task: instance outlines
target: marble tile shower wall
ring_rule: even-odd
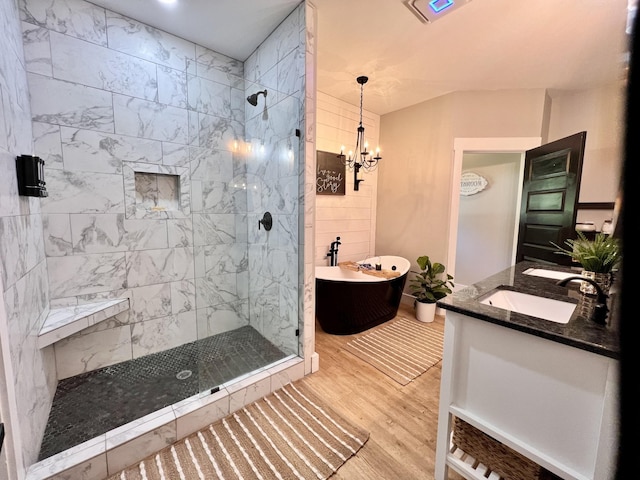
[[[256,107],[245,102],[246,138],[251,144],[251,152],[247,157],[247,184],[249,284],[249,306],[252,325],[273,343],[286,352],[297,353],[299,346],[296,331],[300,326],[301,313],[299,295],[304,285],[299,284],[305,261],[301,260],[299,215],[304,184],[304,122],[306,29],[306,7],[303,1],[256,50],[245,62],[245,78],[247,82],[247,94],[267,89],[267,98],[261,96]],[[258,229],[258,222],[267,211],[273,215],[273,230]]]
[[[33,148],[29,97],[18,10],[14,1],[1,1],[0,6],[0,105],[0,302],[5,303],[0,309],[0,351],[5,375],[0,375],[8,385],[0,385],[3,419],[6,425],[6,434],[3,451],[10,455],[17,450],[16,464],[10,461],[9,466],[21,471],[37,458],[39,445],[44,431],[56,384],[56,374],[52,346],[39,351],[36,334],[48,312],[48,285],[45,252],[42,238],[43,228],[40,198],[19,196],[16,177],[16,156],[31,153]]]
[[[248,216],[258,209],[247,194],[247,171],[253,160],[234,142],[245,139],[245,92],[259,81],[271,88],[269,100],[279,101],[269,112],[269,141],[281,137],[280,128],[290,129],[276,120],[276,107],[299,120],[299,101],[289,98],[300,79],[290,80],[286,74],[272,76],[292,58],[279,56],[281,40],[266,40],[261,49],[265,76],[252,73],[246,81],[243,63],[82,0],[19,0],[31,103],[35,152],[45,159],[49,197],[42,202],[44,238],[52,307],[125,296],[131,298],[131,310],[55,344],[57,373],[60,379],[249,324],[249,239]],[[135,193],[135,172],[172,175],[179,180],[179,209],[144,208]],[[283,213],[295,210],[288,192],[279,204]],[[292,16],[296,43],[299,35],[298,13]],[[258,186],[265,195],[276,195],[269,189]],[[283,220],[288,232],[295,227]],[[286,175],[280,182],[287,187]]]

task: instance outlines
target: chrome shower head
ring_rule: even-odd
[[[257,106],[258,96],[261,94],[265,95],[265,100],[267,95],[267,90],[265,89],[264,91],[260,91],[251,95],[247,96],[247,101],[253,106]]]

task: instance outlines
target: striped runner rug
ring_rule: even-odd
[[[397,317],[382,327],[379,327],[347,343],[345,349],[384,373],[400,384],[405,385],[426,371],[442,359],[443,344],[444,334],[430,323],[426,323],[403,317]]]
[[[327,479],[362,447],[369,437],[369,433],[353,425],[338,414],[299,380],[290,384],[211,425],[146,458],[141,462],[111,476],[106,480],[148,480],[281,479]]]

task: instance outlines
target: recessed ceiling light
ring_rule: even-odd
[[[160,3],[168,5],[172,5],[177,3],[177,0],[158,0]]]

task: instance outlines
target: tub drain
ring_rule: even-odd
[[[180,380],[184,380],[188,378],[192,375],[192,371],[190,370],[183,370],[179,372],[178,372],[176,376],[176,378]]]

